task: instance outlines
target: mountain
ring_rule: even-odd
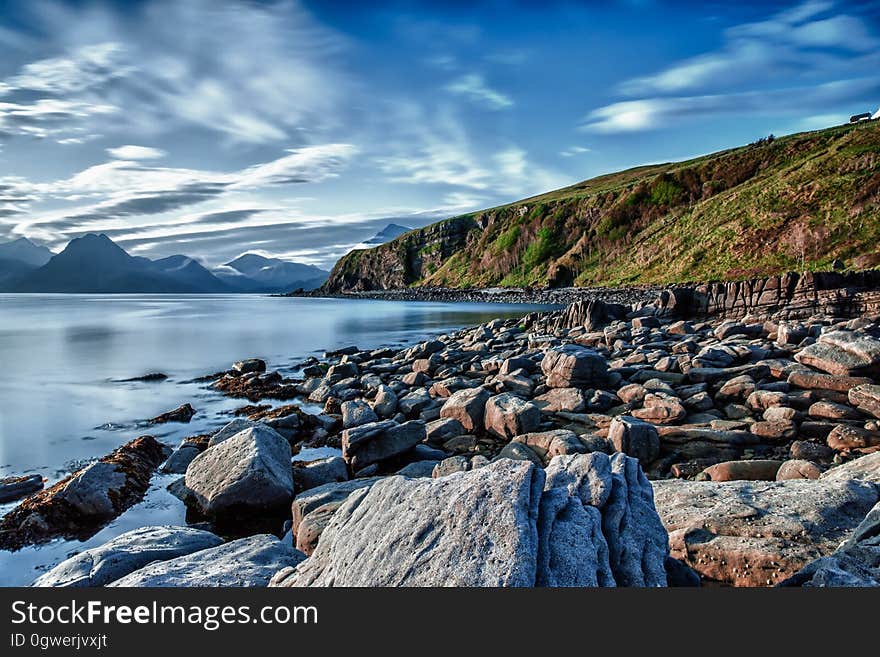
[[[195,260],[185,255],[174,255],[151,262],[151,269],[172,278],[176,281],[187,285],[200,292],[212,293],[235,292],[234,288],[228,285]]]
[[[192,284],[184,277],[177,277],[171,269],[165,271],[146,258],[132,257],[105,235],[89,234],[71,241],[63,251],[50,259],[46,264],[28,273],[12,284],[12,291],[23,292],[119,293],[138,292],[161,293],[185,293],[206,291]]]
[[[351,252],[338,261],[322,290],[329,292],[431,285],[454,287],[505,286],[598,286],[746,278],[804,269],[826,269],[837,259],[853,269],[880,266],[880,122],[870,121],[778,138],[768,137],[744,146],[682,162],[645,166],[602,176],[532,198],[439,222],[400,236],[385,245]]]
[[[12,261],[36,268],[45,264],[51,259],[54,254],[45,246],[38,246],[26,238],[22,237],[10,242],[0,244],[0,261],[8,262]]]
[[[328,272],[317,267],[273,258],[268,258],[255,254],[247,253],[213,270],[213,275],[232,288],[240,291],[274,293],[286,292],[300,288],[313,289],[320,287],[326,280]]]
[[[392,223],[387,225],[373,237],[363,243],[372,246],[386,243],[413,229]]]

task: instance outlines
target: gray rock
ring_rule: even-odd
[[[129,574],[155,561],[164,561],[220,545],[224,540],[212,533],[188,527],[164,526],[147,526],[124,533],[104,544],[84,551],[62,562],[38,578],[32,585],[38,587],[91,587],[104,586]]]
[[[875,452],[829,469],[820,476],[821,480],[838,481],[858,480],[870,482],[880,486],[880,452]]]
[[[523,443],[512,441],[503,447],[498,454],[496,459],[504,458],[523,461],[530,461],[539,467],[543,467],[544,463],[541,457],[530,447]],[[465,457],[460,456],[451,458],[465,459]],[[438,476],[444,476],[438,472]]]
[[[114,515],[115,509],[110,495],[113,491],[123,488],[127,482],[127,477],[115,464],[98,460],[82,470],[60,491],[56,494],[56,498],[62,500],[71,505],[80,513],[85,516],[108,517]]]
[[[305,555],[270,535],[255,535],[166,561],[162,561],[148,565],[109,584],[113,587],[263,587],[267,585],[273,574],[286,567],[294,567],[305,559]]]
[[[232,365],[232,370],[240,374],[245,374],[254,372],[258,373],[265,372],[267,368],[265,361],[255,358],[249,359],[234,362]]]
[[[402,476],[412,478],[430,478],[433,474],[434,468],[438,465],[439,461],[435,460],[421,460],[409,464],[400,469],[396,474]]]
[[[426,424],[426,437],[428,442],[432,444],[441,445],[451,438],[462,435],[467,433],[462,424],[457,420],[450,418],[442,418]]]
[[[617,451],[636,458],[645,466],[657,459],[660,453],[660,439],[656,428],[650,423],[628,416],[617,416],[612,422],[609,428],[607,438]]]
[[[227,424],[212,435],[208,445],[209,447],[217,445],[245,430],[257,425],[257,422],[243,418],[236,418]]]
[[[426,439],[425,423],[419,419],[399,424],[390,420],[384,420],[345,430],[342,434],[342,443],[343,457],[355,472],[368,466],[405,452]]]
[[[396,476],[383,479],[369,489],[354,492],[336,512],[323,533],[317,548],[307,562],[273,580],[272,585],[294,586],[530,586],[534,584],[536,541],[535,521],[544,474],[532,464],[505,460],[473,471],[434,479],[408,479]]]
[[[540,509],[539,536],[538,585],[559,586],[666,586],[665,560],[669,554],[667,535],[654,506],[653,491],[637,460],[619,453],[611,457],[597,452],[592,454],[560,456],[553,459],[547,469],[545,490]]]
[[[378,389],[377,393],[374,399],[372,407],[377,416],[383,419],[387,419],[392,417],[396,414],[398,405],[398,396],[392,389],[385,385],[381,385]]]
[[[880,373],[880,341],[864,334],[850,331],[831,331],[821,335],[817,342],[804,348],[794,356],[799,363],[839,376],[870,376]]]
[[[350,428],[378,421],[379,419],[374,411],[366,402],[358,400],[359,401],[346,401],[341,404],[341,411],[344,429]]]
[[[192,461],[186,471],[185,484],[191,493],[189,501],[207,516],[215,517],[260,511],[272,511],[288,506],[293,496],[293,483],[289,442],[272,429],[258,425],[241,432],[217,445],[210,447]]]
[[[330,483],[342,482],[349,480],[348,469],[344,459],[338,456],[334,456],[312,462],[302,467],[293,468],[293,479],[296,491],[300,492]]]
[[[566,429],[558,429],[549,431],[528,433],[516,436],[512,441],[525,444],[542,459],[547,462],[560,455],[586,453],[588,450],[578,438],[574,432]]]
[[[185,444],[174,450],[165,463],[161,466],[160,471],[166,474],[184,474],[189,465],[196,456],[201,453],[200,449],[194,445],[190,444]]]
[[[44,484],[42,475],[37,474],[34,474],[17,477],[13,476],[0,479],[0,503],[6,503],[20,499],[43,489]]]
[[[608,368],[607,361],[595,350],[572,344],[551,348],[546,353],[540,366],[547,379],[547,385],[552,388],[568,388],[572,387],[585,388],[602,388],[608,381]]]
[[[379,481],[380,477],[373,477],[350,480],[345,482],[324,484],[297,495],[292,504],[292,530],[295,535],[299,526],[305,516],[321,506],[334,503],[342,503],[353,491],[369,487]]]

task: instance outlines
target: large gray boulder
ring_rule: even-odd
[[[211,436],[208,445],[209,447],[214,446],[223,442],[243,431],[259,424],[252,420],[240,417],[229,422]]]
[[[95,587],[107,585],[155,561],[164,561],[220,545],[224,541],[218,536],[209,532],[188,527],[170,526],[147,526],[124,533],[104,544],[84,551],[62,562],[38,578],[32,586],[39,587]]]
[[[426,436],[425,421],[415,420],[399,424],[391,420],[385,420],[366,424],[345,430],[342,434],[342,445],[343,457],[355,471],[403,453],[425,440]]]
[[[384,478],[370,487],[352,492],[329,518],[318,518],[323,533],[309,560],[294,568],[283,569],[271,580],[273,586],[665,586],[665,563],[668,552],[666,533],[652,504],[652,490],[635,460],[623,455],[583,454],[556,457],[546,471],[529,461],[501,459],[487,465],[430,479]],[[320,515],[325,507],[318,507],[313,513]]]
[[[547,385],[552,388],[602,388],[608,381],[608,364],[604,357],[593,349],[573,344],[569,344],[552,348],[547,351],[541,363],[541,368],[547,380]]]
[[[344,459],[338,456],[334,456],[311,462],[293,470],[293,477],[296,491],[300,492],[330,483],[340,482],[349,480],[348,470]]]
[[[799,363],[842,377],[863,376],[872,376],[880,373],[880,340],[857,332],[838,330],[822,334],[817,342],[808,346],[794,356]]]
[[[262,425],[256,425],[204,451],[190,463],[185,476],[188,503],[195,506],[204,514],[211,517],[217,517],[256,512],[271,512],[289,506],[294,490],[291,463],[291,452],[289,442],[274,430]]]
[[[665,560],[669,555],[667,534],[654,507],[652,488],[635,459],[617,453],[611,457],[598,453],[560,456],[553,459],[547,469],[545,488],[541,501],[538,529],[539,538],[537,586],[666,586]]]
[[[274,536],[263,534],[248,537],[166,561],[155,562],[131,573],[108,585],[114,587],[265,587],[274,573],[282,569],[295,566],[305,559],[304,554],[283,543]]]
[[[353,492],[335,513],[312,556],[294,571],[277,576],[272,582],[286,586],[533,586],[537,542],[536,519],[544,473],[531,464],[506,459],[483,468],[436,479],[409,479],[399,476],[386,478],[368,488]]]
[[[377,422],[379,419],[377,415],[367,402],[360,400],[352,400],[341,403],[341,411],[344,428],[350,428],[373,422]]]

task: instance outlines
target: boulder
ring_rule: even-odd
[[[580,413],[584,411],[586,406],[586,399],[582,390],[578,388],[554,388],[541,395],[535,397],[534,401],[543,412],[556,412],[560,411]]]
[[[426,424],[426,436],[429,443],[436,445],[441,445],[451,438],[465,434],[466,430],[459,421],[451,418],[442,418]]]
[[[296,492],[300,492],[330,483],[342,482],[349,480],[348,469],[344,459],[338,456],[333,456],[308,463],[299,467],[293,467],[293,479]]]
[[[872,509],[844,543],[830,555],[811,562],[802,569],[780,584],[780,586],[821,587],[880,587],[880,503]]]
[[[860,427],[842,424],[837,424],[828,436],[827,441],[828,446],[837,451],[843,451],[868,449],[880,446],[880,432],[867,430]]]
[[[97,547],[86,550],[62,562],[38,578],[32,585],[38,587],[93,587],[104,586],[129,574],[155,561],[164,561],[223,544],[219,535],[189,527],[165,526],[148,526],[126,532]]]
[[[346,401],[341,404],[341,411],[343,426],[346,429],[378,421],[379,419],[377,415],[371,407],[364,401],[358,400],[356,401]]]
[[[6,477],[0,480],[0,504],[4,504],[10,502],[18,500],[43,489],[44,485],[43,477],[37,473],[31,475]]]
[[[392,389],[385,385],[381,385],[378,389],[372,405],[373,410],[379,418],[386,419],[393,417],[396,414],[398,405],[398,396]]]
[[[615,417],[608,429],[608,439],[616,451],[638,459],[642,465],[646,466],[658,458],[660,451],[660,439],[656,428],[650,423],[626,415]]]
[[[274,536],[262,534],[236,540],[214,547],[165,561],[158,561],[133,572],[111,583],[110,587],[265,587],[275,572],[286,567],[294,567],[305,559],[304,554],[283,543]]]
[[[503,393],[490,398],[485,405],[484,425],[487,432],[503,439],[509,439],[521,434],[533,432],[539,428],[541,421],[541,414],[537,405],[532,402],[524,400],[510,393]]]
[[[426,439],[426,424],[419,419],[398,424],[390,419],[363,425],[343,431],[342,436],[343,457],[355,472],[368,466],[405,452]]]
[[[552,388],[568,388],[572,387],[585,388],[601,388],[608,383],[608,364],[604,357],[594,350],[580,345],[569,344],[564,346],[554,347],[547,351],[541,363],[541,369],[547,379],[547,385]]]
[[[851,388],[848,392],[848,398],[850,403],[856,406],[863,411],[880,419],[880,385],[867,384],[863,384]]]
[[[482,430],[486,404],[491,395],[488,391],[480,387],[460,390],[453,393],[443,405],[440,411],[440,418],[450,418],[458,421],[468,433],[471,433]]]
[[[686,417],[687,411],[678,398],[668,396],[660,394],[649,393],[645,397],[643,404],[643,408],[634,410],[630,414],[638,419],[661,425],[678,423]]]
[[[818,479],[822,473],[822,469],[815,463],[811,461],[799,459],[793,459],[784,462],[777,471],[776,480],[781,481],[795,479]]]
[[[266,362],[260,359],[253,358],[234,362],[232,365],[232,370],[239,374],[245,374],[254,372],[259,373],[265,372],[267,368]]]
[[[142,436],[127,443],[103,458],[77,471],[50,487],[27,498],[0,520],[0,549],[17,549],[25,545],[44,542],[60,536],[69,539],[84,540],[94,534],[105,524],[142,499],[148,488],[153,473],[172,451],[151,436]]]
[[[821,475],[821,480],[839,481],[858,480],[870,482],[880,486],[880,452],[876,452],[856,459],[832,468],[828,470]]]
[[[666,534],[653,506],[651,488],[635,460],[622,455],[591,454],[555,457],[546,472],[528,461],[502,459],[485,466],[432,479],[385,478],[367,490],[354,491],[334,513],[309,560],[277,573],[270,586],[598,586],[602,585],[661,586],[666,584],[665,562],[668,551]]]
[[[159,415],[148,420],[148,424],[161,424],[170,422],[185,423],[189,423],[192,418],[197,412],[189,403],[185,403],[177,408]]]
[[[880,373],[880,340],[856,332],[839,330],[825,333],[820,336],[817,342],[804,348],[794,356],[799,363],[842,377],[865,376],[871,377]]]
[[[529,433],[516,436],[511,444],[518,443],[526,445],[544,461],[548,462],[556,456],[568,454],[586,453],[587,449],[573,431],[562,429],[549,431]]]
[[[243,431],[259,424],[252,420],[245,418],[236,418],[224,426],[213,434],[210,439],[208,445],[210,447],[217,445],[225,441]]]
[[[357,479],[336,483],[330,483],[310,489],[296,496],[292,504],[292,533],[296,535],[300,524],[309,513],[325,505],[337,503],[337,508],[353,491],[369,487],[379,481],[379,477]]]
[[[275,431],[263,425],[257,425],[241,432],[219,444],[207,449],[192,461],[186,471],[187,503],[207,516],[218,519],[240,516],[254,512],[274,512],[288,507],[293,496],[293,481],[291,465],[291,452],[289,442]]]
[[[702,471],[702,477],[711,481],[739,481],[743,480],[772,481],[777,479],[777,474],[783,462],[776,460],[744,460],[742,461],[727,461],[710,466]]]
[[[671,480],[653,482],[656,507],[670,536],[671,554],[699,572],[703,579],[739,586],[769,586],[782,581],[814,559],[831,553],[849,534],[877,501],[878,491],[872,484],[855,481],[796,480],[767,482],[743,481],[721,482],[698,482]]]

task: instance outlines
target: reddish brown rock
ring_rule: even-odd
[[[768,481],[775,480],[782,462],[774,460],[746,460],[742,461],[729,461],[712,465],[701,472],[709,481],[734,481],[745,480]]]

